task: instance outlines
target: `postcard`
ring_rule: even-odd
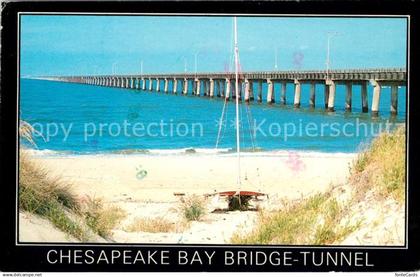
[[[179,9],[141,3],[104,3],[106,8],[97,8],[77,2],[47,6],[40,2],[29,3],[6,3],[3,13],[2,50],[2,107],[6,106],[2,136],[8,136],[10,143],[2,145],[11,182],[2,182],[8,208],[9,235],[3,238],[8,250],[2,253],[2,270],[7,271],[398,271],[418,270],[418,214],[411,200],[418,195],[410,165],[413,141],[409,118],[415,76],[410,72],[411,31],[414,26],[409,13],[391,9],[379,14],[307,13],[305,3],[295,3],[298,13],[278,12],[284,3],[277,3],[279,9],[268,12],[268,4],[253,12],[196,10],[191,3],[177,3]]]

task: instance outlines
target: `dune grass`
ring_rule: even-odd
[[[101,198],[88,198],[82,210],[82,214],[84,218],[86,223],[91,229],[93,231],[99,235],[104,238],[110,238],[112,235],[112,229],[116,227],[119,222],[126,216],[126,213],[120,208],[116,206],[106,206]]]
[[[344,226],[340,225],[342,207],[340,207],[339,203],[327,193],[323,194],[319,193],[307,199],[303,199],[294,203],[288,202],[282,210],[274,212],[261,212],[259,218],[258,226],[254,231],[249,234],[243,234],[237,233],[232,238],[232,243],[239,244],[288,244],[313,245],[327,244],[341,240],[348,234],[353,231],[356,227],[348,224]]]
[[[37,164],[21,149],[19,156],[19,209],[31,213],[47,218],[55,227],[81,241],[86,241],[90,239],[91,231],[107,239],[111,234],[111,229],[115,227],[124,216],[124,212],[118,207],[104,205],[101,199],[90,198],[82,203],[79,200],[71,191],[70,185],[65,183],[58,177],[53,177],[48,171]],[[32,126],[24,121],[21,121],[19,131],[20,138],[35,146],[32,136],[33,130]],[[87,229],[88,226],[91,230]]]
[[[196,195],[193,195],[182,199],[180,205],[179,210],[184,219],[188,221],[198,221],[205,215],[206,211],[206,206],[205,199]]]
[[[359,154],[351,170],[351,182],[357,189],[360,194],[364,194],[369,189],[375,188],[381,196],[386,197],[391,196],[400,203],[404,203],[405,189],[405,175],[406,155],[405,151],[406,145],[405,128],[401,127],[390,133],[383,133],[373,140],[370,146]]]
[[[273,212],[261,212],[257,228],[248,234],[236,233],[231,240],[234,244],[269,244],[326,245],[337,244],[360,227],[361,221],[351,221],[347,216],[351,206],[363,200],[367,191],[373,191],[384,198],[391,197],[400,203],[404,203],[405,187],[405,128],[399,128],[390,133],[383,133],[372,141],[371,145],[360,153],[350,169],[349,183],[354,193],[347,203],[339,203],[334,196],[332,188],[328,193],[321,193],[296,202],[285,202],[284,209]]]
[[[54,226],[68,234],[82,241],[88,240],[87,234],[80,223],[70,218],[68,214],[69,211],[77,212],[81,209],[76,198],[69,190],[66,186],[61,183],[58,179],[49,178],[48,172],[35,165],[25,154],[21,153],[19,167],[20,167],[19,176],[19,206],[20,210],[26,211],[46,218],[51,221]]]

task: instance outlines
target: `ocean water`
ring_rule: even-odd
[[[37,150],[79,154],[96,153],[206,153],[223,152],[228,153],[236,149],[235,106],[233,100],[226,104],[219,98],[210,99],[206,97],[176,95],[145,91],[103,87],[41,80],[21,79],[20,86],[20,118],[32,124],[36,130],[34,134]],[[278,83],[275,88],[276,104],[270,105],[265,104],[266,85],[263,86],[263,103],[240,104],[241,132],[241,147],[244,152],[289,150],[309,152],[344,153],[356,152],[380,132],[404,123],[406,118],[406,87],[399,88],[397,117],[390,117],[390,88],[383,88],[380,103],[380,117],[372,120],[370,113],[365,114],[361,113],[360,87],[355,86],[353,92],[353,112],[344,113],[345,93],[345,86],[338,86],[336,94],[336,113],[328,113],[324,111],[324,95],[322,86],[316,86],[316,109],[309,109],[309,85],[302,85],[301,109],[293,109],[293,85],[288,85],[286,95],[287,105],[283,106],[278,103],[280,98],[280,88]],[[372,95],[372,86],[368,90],[370,110]],[[224,115],[221,129],[219,123],[222,115]]]

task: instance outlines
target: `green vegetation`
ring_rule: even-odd
[[[350,224],[349,211],[352,206],[364,200],[366,193],[370,191],[385,198],[391,197],[400,203],[404,203],[405,181],[405,128],[399,128],[390,133],[384,133],[374,139],[369,148],[360,153],[350,170],[351,175],[349,183],[353,191],[352,198],[345,203],[339,203],[333,195],[334,190],[294,202],[286,202],[282,210],[273,212],[260,212],[258,227],[252,232],[248,234],[235,234],[232,239],[233,244],[272,244],[329,245],[338,243],[360,227],[361,221]]]
[[[342,210],[336,200],[332,198],[327,194],[317,194],[309,198],[293,203],[286,203],[285,208],[280,211],[272,213],[268,213],[261,212],[257,229],[251,233],[246,235],[236,234],[232,239],[232,243],[243,244],[328,244],[342,239],[357,227],[346,224],[345,226],[340,226],[340,214]]]
[[[233,196],[229,198],[228,209],[228,210],[233,211],[237,210],[244,211],[249,210],[251,204],[249,203],[252,198],[252,196],[246,195],[241,195],[237,196]]]
[[[126,231],[131,232],[139,232],[160,233],[175,232],[179,231],[188,224],[182,224],[182,226],[176,224],[162,217],[157,217],[155,218],[138,218],[133,221],[126,229]]]
[[[89,199],[86,202],[86,207],[84,208],[82,213],[87,225],[96,233],[105,238],[109,238],[112,234],[111,230],[126,216],[125,212],[121,209],[119,207],[113,206],[106,207],[103,203],[102,199],[87,198]]]
[[[105,238],[110,236],[110,231],[121,219],[124,215],[121,209],[114,207],[105,207],[101,199],[90,199],[83,205],[80,204],[76,196],[72,193],[68,184],[64,184],[60,179],[52,177],[50,173],[38,165],[26,155],[24,151],[20,151],[19,174],[19,210],[31,213],[47,218],[55,227],[81,241],[87,241],[90,237],[90,232],[86,226],[90,227],[92,231]],[[19,130],[21,138],[33,144],[32,135],[32,128],[28,123],[21,121]]]
[[[360,153],[351,170],[352,176],[350,181],[357,189],[359,195],[363,194],[369,189],[375,188],[381,196],[386,197],[390,196],[399,202],[403,204],[405,193],[405,167],[406,163],[405,146],[405,128],[401,127],[390,133],[383,133],[371,142],[370,147]]]
[[[180,210],[184,218],[188,221],[198,221],[204,216],[206,211],[205,202],[203,198],[195,195],[193,195],[182,200],[180,208]]]
[[[78,239],[84,241],[88,239],[84,230],[80,224],[72,219],[68,215],[70,211],[79,211],[80,207],[74,195],[56,179],[49,178],[47,172],[34,165],[22,152],[20,156],[19,187],[19,209],[42,216],[50,220],[57,228]]]

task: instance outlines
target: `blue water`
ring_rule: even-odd
[[[20,117],[33,125],[35,129],[43,135],[34,134],[38,149],[69,152],[74,153],[135,152],[167,150],[204,149],[211,150],[215,148],[219,128],[216,124],[222,113],[224,102],[217,98],[211,99],[205,97],[185,96],[143,91],[27,79],[21,79],[20,104]],[[303,84],[300,110],[293,109],[293,85],[287,86],[287,106],[279,105],[280,89],[278,83],[275,88],[276,103],[272,105],[253,103],[249,106],[241,103],[241,147],[246,151],[296,150],[326,152],[354,152],[367,143],[381,130],[385,130],[385,123],[390,120],[391,128],[400,123],[405,123],[406,111],[406,91],[404,86],[399,89],[398,104],[398,115],[395,119],[390,117],[390,88],[383,88],[381,95],[379,119],[371,119],[371,114],[361,114],[360,87],[355,86],[352,99],[353,103],[353,113],[344,113],[345,93],[345,86],[338,86],[336,96],[336,113],[328,113],[323,110],[324,96],[322,86],[316,86],[316,110],[309,110],[309,86]],[[227,124],[221,130],[221,139],[218,146],[223,152],[235,149],[236,139],[236,131],[232,121],[235,117],[235,107],[232,101],[226,107]],[[372,96],[372,87],[368,87],[370,109]],[[138,127],[136,134],[132,131],[135,123]],[[264,85],[263,96],[265,101],[266,86]],[[70,131],[67,138],[63,128]],[[124,135],[124,121],[127,126],[127,131]],[[163,128],[159,127],[160,122],[167,124]],[[312,128],[312,131],[305,132],[305,128]],[[254,94],[258,89],[255,84]],[[294,135],[292,124],[295,129]]]

